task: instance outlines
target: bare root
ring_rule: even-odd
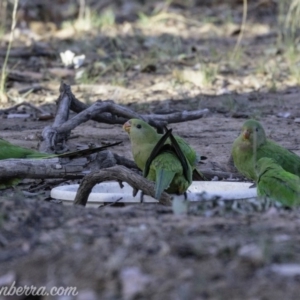
[[[126,182],[136,190],[141,190],[145,194],[154,197],[155,194],[154,183],[149,181],[143,177],[132,171],[122,166],[115,166],[110,168],[109,168],[98,171],[93,172],[85,176],[80,185],[74,201],[74,205],[81,205],[85,206],[87,202],[90,193],[95,185],[104,181],[114,180],[115,181],[122,182],[122,181]],[[163,192],[159,202],[164,205],[171,205],[171,200],[170,195],[165,192]]]

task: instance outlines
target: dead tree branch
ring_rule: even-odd
[[[56,147],[58,143],[62,144],[64,149],[65,142],[71,131],[73,129],[82,123],[90,120],[94,120],[100,122],[112,124],[122,124],[131,118],[140,118],[162,131],[163,126],[169,123],[183,122],[183,121],[199,119],[208,113],[208,109],[193,111],[189,112],[185,111],[163,115],[154,114],[146,115],[141,115],[126,107],[116,104],[111,100],[103,101],[99,100],[93,104],[89,106],[79,101],[73,94],[69,85],[62,83],[60,87],[60,95],[58,99],[58,110],[54,122],[52,126],[47,126],[43,131],[42,135],[44,140],[41,144],[40,150],[46,152],[52,152]],[[69,113],[69,109],[79,113],[71,119],[68,121]]]
[[[19,178],[46,179],[54,178],[71,179],[78,179],[83,178],[87,171],[93,171],[114,166],[118,164],[124,165],[129,168],[137,169],[137,168],[134,162],[130,160],[113,153],[109,149],[95,154],[85,157],[71,159],[67,158],[31,159],[12,159],[0,160],[0,179]]]
[[[85,176],[80,185],[75,198],[74,203],[76,205],[81,205],[85,206],[87,202],[90,193],[95,185],[104,181],[114,180],[115,181],[122,181],[126,182],[135,189],[141,190],[147,195],[154,197],[155,194],[154,183],[147,180],[143,177],[128,169],[122,166],[115,166],[110,168],[100,170],[100,171],[93,172]],[[170,195],[163,191],[161,198],[159,202],[164,205],[171,205],[171,200]]]
[[[134,118],[138,118],[142,119],[147,122],[151,125],[158,128],[162,127],[170,123],[175,123],[198,119],[206,115],[210,111],[207,109],[199,110],[187,112],[187,111],[180,112],[162,115],[158,114],[152,114],[142,115],[138,114],[130,109],[114,103],[112,100],[108,100],[104,101],[98,100],[97,102],[102,103],[103,109],[99,112],[95,112],[91,118],[93,120],[104,123],[113,124],[123,124],[129,119]],[[78,113],[79,113],[87,109],[89,106],[83,103],[74,97],[70,109]]]

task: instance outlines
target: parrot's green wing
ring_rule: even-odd
[[[197,163],[202,161],[203,160],[208,159],[204,156],[200,156],[184,139],[177,135],[174,135],[175,138],[182,151],[189,163],[192,168],[193,172],[193,174],[192,175],[194,180],[203,181],[201,180],[206,180],[205,176],[196,168]]]
[[[188,167],[189,168],[187,160],[176,140],[172,134],[172,129],[169,129],[165,126],[166,133],[162,136],[153,149],[151,153],[151,154],[147,160],[145,168],[143,173],[144,177],[147,177],[150,167],[151,164],[154,158],[158,156],[159,154],[164,152],[167,151],[172,152],[176,155],[182,166],[183,174],[183,175],[187,181],[191,181],[193,179],[189,177]],[[171,144],[165,144],[165,143],[168,138],[170,138]]]
[[[189,164],[185,155],[179,145],[177,141],[172,134],[170,136],[171,144],[182,166],[183,170],[183,175],[187,181],[191,182],[192,181],[192,177],[188,175],[191,175],[189,171]]]
[[[143,176],[146,177],[147,177],[150,169],[150,166],[153,160],[163,151],[162,149],[165,144],[166,141],[169,137],[171,135],[172,129],[168,130],[167,130],[165,134],[161,137],[154,147],[151,153],[146,162],[145,167],[143,171]]]
[[[257,164],[258,174],[259,172],[257,183],[257,192],[259,197],[266,197],[273,200],[281,203],[286,206],[294,206],[300,204],[300,178],[293,174],[286,171],[273,160],[265,157],[258,160]]]
[[[151,180],[155,182],[155,198],[160,200],[161,193],[165,190],[169,193],[174,193],[181,194],[185,192],[188,188],[192,182],[187,181],[183,175],[183,171],[181,163],[174,152],[167,150],[160,154],[152,161],[147,179]],[[188,163],[190,173],[189,177],[191,178],[191,173],[192,171],[190,166]]]
[[[267,157],[271,158],[286,171],[294,174],[298,176],[300,176],[300,157],[291,151],[285,148],[270,140],[266,140],[268,141],[258,149],[257,154],[257,159],[259,159],[263,157]]]

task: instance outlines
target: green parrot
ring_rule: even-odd
[[[260,158],[265,157],[271,158],[286,171],[296,175],[300,177],[300,157],[291,151],[281,146],[275,142],[267,138],[263,127],[258,121],[251,119],[243,123],[242,132],[234,142],[232,149],[232,155],[235,166],[239,172],[249,179],[256,181],[257,179],[257,173],[255,169],[255,164]]]
[[[258,176],[257,183],[257,192],[259,197],[266,197],[272,200],[277,201],[283,204],[283,205],[291,207],[300,204],[300,178],[293,174],[286,171],[280,166],[271,158],[263,157],[258,160],[257,165]]]
[[[118,142],[100,147],[84,149],[78,151],[68,152],[60,154],[52,154],[39,152],[31,149],[19,146],[12,144],[5,140],[0,138],[0,160],[9,159],[35,159],[50,158],[61,157],[61,158],[65,157],[74,158],[88,155],[105,150],[105,149],[119,144],[122,142]],[[13,186],[19,183],[20,179],[15,178],[9,179],[0,182],[0,189],[2,189]]]
[[[162,191],[166,190],[167,192],[181,194],[185,192],[192,182],[192,176],[193,170],[196,170],[196,165],[198,158],[196,152],[181,138],[175,135],[175,139],[186,161],[186,169],[183,168],[182,160],[174,150],[170,139],[167,141],[165,146],[170,145],[170,147],[166,147],[155,156],[150,165],[148,174],[145,174],[145,171],[148,159],[152,154],[153,150],[163,137],[163,135],[157,133],[155,129],[147,123],[139,119],[132,119],[123,124],[123,129],[129,134],[134,160],[139,168],[143,171],[144,175],[150,180],[155,181],[156,185],[156,193],[155,198],[159,200]]]
[[[143,171],[145,167],[147,160],[150,156],[153,149],[163,135],[158,133],[157,133],[156,129],[147,123],[139,119],[131,119],[123,125],[123,129],[128,133],[131,141],[132,151],[135,162],[139,168]],[[193,172],[193,176],[198,176],[194,173],[198,173],[201,180],[205,180],[204,176],[197,170],[196,166],[197,162],[207,159],[205,158],[207,157],[198,155],[194,149],[182,138],[179,136],[175,135],[175,138],[187,160],[192,168]],[[168,139],[167,143],[172,143]],[[133,134],[130,133],[133,132]]]

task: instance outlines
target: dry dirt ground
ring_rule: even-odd
[[[262,122],[269,137],[300,155],[300,109],[298,76],[294,68],[298,62],[298,50],[291,56],[289,45],[278,42],[278,28],[274,19],[279,14],[278,1],[253,1],[249,8],[248,21],[237,59],[229,58],[237,38],[235,31],[241,22],[242,8],[238,1],[227,1],[232,4],[201,5],[195,1],[178,1],[173,5],[164,7],[151,5],[145,8],[142,16],[135,13],[143,8],[139,1],[127,1],[136,5],[129,14],[124,6],[118,7],[114,23],[102,21],[100,29],[98,25],[75,33],[70,37],[62,37],[62,30],[54,31],[51,35],[36,42],[39,46],[53,49],[57,53],[69,49],[87,56],[87,64],[80,69],[86,72],[76,79],[77,70],[64,68],[58,55],[51,57],[12,58],[8,65],[24,77],[10,75],[7,88],[10,96],[8,106],[24,100],[41,106],[43,110],[54,113],[55,109],[54,101],[58,95],[59,79],[73,83],[72,91],[80,100],[89,103],[97,99],[110,99],[143,113],[161,113],[207,108],[211,111],[202,119],[170,125],[176,133],[182,136],[199,152],[208,157],[207,165],[216,163],[226,168],[232,144],[246,118],[255,117]],[[299,211],[271,208],[259,212],[228,209],[203,211],[185,216],[175,216],[170,208],[159,205],[147,204],[96,209],[68,206],[45,201],[49,188],[39,198],[22,195],[21,190],[29,187],[28,180],[16,189],[0,192],[0,287],[13,284],[41,287],[77,287],[78,296],[21,297],[12,299],[79,299],[83,300],[106,299],[236,299],[262,300],[300,299],[300,258]],[[41,131],[54,120],[43,121],[37,119],[33,110],[25,108],[32,115],[26,119],[9,117],[13,113],[22,113],[22,108],[0,116],[0,136],[16,144],[37,149]],[[74,139],[70,140],[70,148],[92,142],[99,145],[103,141],[123,140],[123,145],[113,148],[116,153],[132,159],[128,137],[120,125],[111,125],[88,121],[73,130]],[[17,93],[22,88],[39,84],[41,89],[28,95]],[[23,46],[28,37],[20,32],[20,39],[15,42],[15,48]],[[1,41],[1,49],[5,50],[5,36]],[[45,34],[32,30],[37,36]]]

